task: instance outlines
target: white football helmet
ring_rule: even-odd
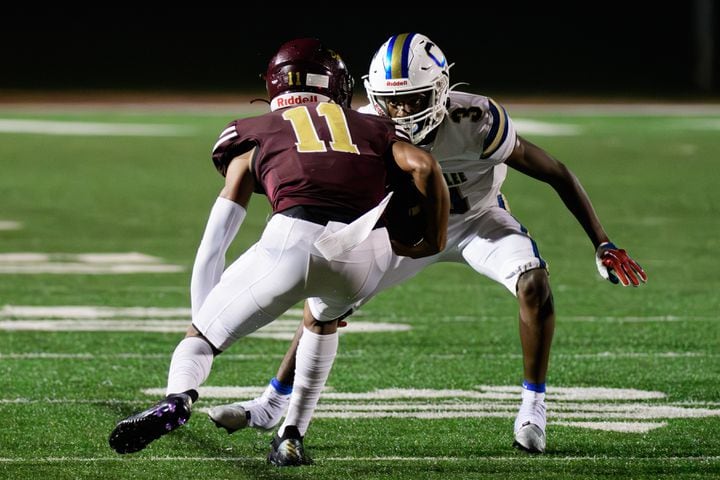
[[[449,65],[442,51],[425,35],[414,33],[405,33],[391,36],[375,54],[371,62],[369,74],[363,78],[368,97],[378,114],[389,116],[388,101],[398,101],[402,104],[402,96],[413,95],[414,103],[422,109],[406,116],[392,118],[410,137],[412,143],[418,144],[434,129],[440,124],[446,113],[446,107],[449,90]]]

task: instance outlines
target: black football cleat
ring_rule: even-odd
[[[134,453],[145,448],[148,444],[184,424],[189,420],[191,413],[191,400],[189,395],[181,393],[169,395],[162,400],[146,410],[130,416],[119,422],[111,433],[109,439],[110,447],[120,454]]]
[[[276,434],[271,443],[271,450],[268,455],[267,459],[268,463],[279,467],[309,465],[313,463],[311,459],[306,455],[303,444],[303,439],[296,426],[286,426],[283,437],[280,437]]]

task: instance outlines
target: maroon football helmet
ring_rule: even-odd
[[[328,97],[336,103],[346,107],[350,107],[353,90],[353,80],[346,65],[338,54],[332,50],[325,47],[317,38],[301,38],[285,42],[270,60],[265,77],[267,90],[270,100],[281,94],[295,92],[303,92],[316,93]]]

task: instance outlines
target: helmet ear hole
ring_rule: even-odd
[[[262,76],[266,83],[266,88],[272,104],[272,100],[280,95],[299,92],[318,94],[341,105],[350,107],[353,93],[353,80],[346,65],[339,54],[323,45],[317,38],[301,38],[289,41],[283,44],[269,62],[266,73]]]
[[[387,99],[394,96],[400,102],[403,95],[411,96],[425,93],[429,99],[426,107],[409,115],[398,116],[393,119],[409,135],[412,142],[418,144],[442,122],[446,112],[449,92],[449,70],[450,66],[440,48],[425,35],[414,33],[404,33],[391,36],[375,54],[371,62],[369,72],[364,83],[368,98],[378,113],[383,115],[392,116],[387,106]]]

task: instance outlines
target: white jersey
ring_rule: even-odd
[[[429,150],[440,164],[447,184],[450,190],[452,204],[450,221],[457,220],[456,215],[461,213],[465,219],[490,206],[497,206],[501,186],[505,179],[507,168],[504,162],[512,152],[516,144],[517,136],[512,121],[504,108],[489,97],[461,92],[452,91],[449,95],[450,104],[445,118],[438,127],[433,142],[425,148]],[[374,108],[369,104],[358,109],[364,113],[375,113]]]
[[[524,272],[537,268],[546,268],[546,262],[541,258],[536,244],[519,221],[508,212],[500,194],[500,189],[506,177],[507,167],[504,163],[513,151],[517,142],[517,134],[510,118],[503,107],[488,97],[460,92],[450,92],[448,113],[436,130],[434,140],[426,147],[439,162],[450,191],[452,204],[446,248],[437,255],[416,259],[394,255],[391,265],[374,292],[356,304],[354,308],[359,308],[377,294],[412,277],[429,265],[439,262],[454,262],[467,264],[477,272],[503,285],[515,296],[517,280]],[[361,107],[360,112],[376,114],[372,105]],[[309,299],[311,305],[316,299]]]

